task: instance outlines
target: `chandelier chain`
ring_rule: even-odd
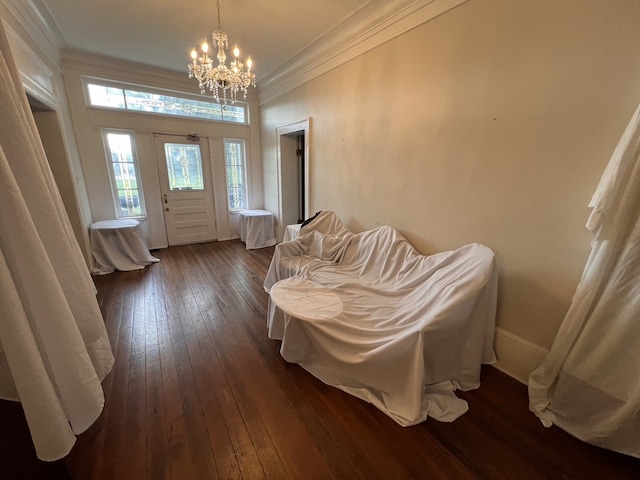
[[[218,31],[220,31],[222,30],[221,25],[220,4],[219,0],[217,0],[217,13],[218,27]]]

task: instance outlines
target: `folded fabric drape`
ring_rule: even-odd
[[[75,435],[87,429],[101,413],[104,402],[101,381],[110,370],[114,360],[104,324],[95,295],[96,291],[73,233],[49,166],[12,56],[4,29],[0,22],[0,114],[3,118],[0,133],[0,398],[21,401],[38,457],[43,460],[56,460],[66,455],[75,443]]]
[[[590,203],[593,210],[586,227],[593,232],[592,249],[570,307],[549,353],[540,367],[533,371],[529,379],[530,408],[546,426],[554,424],[586,442],[640,458],[640,334],[640,194],[640,107],[638,107],[615,150]]]

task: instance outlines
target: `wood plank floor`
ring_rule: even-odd
[[[267,339],[265,326],[267,296],[261,286],[274,248],[246,251],[238,240],[165,249],[155,253],[162,261],[138,272],[120,272],[95,278],[99,299],[116,359],[115,367],[103,382],[107,402],[101,418],[79,438],[69,457],[54,463],[37,462],[19,404],[0,402],[0,479],[11,479],[375,479],[640,479],[640,460],[586,445],[556,428],[545,429],[527,409],[527,388],[489,366],[482,371],[482,385],[478,390],[459,394],[469,402],[470,411],[452,424],[439,423],[430,419],[416,427],[402,428],[372,406],[318,381],[298,366],[286,363],[279,355],[279,342]]]

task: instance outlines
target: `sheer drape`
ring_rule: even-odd
[[[640,106],[623,135],[606,169],[590,204],[593,210],[586,226],[594,233],[591,253],[569,309],[550,352],[540,367],[531,374],[529,381],[530,408],[547,427],[553,423],[584,441],[640,458]]]
[[[67,454],[75,442],[75,435],[87,429],[101,413],[104,399],[100,382],[111,369],[113,357],[91,279],[74,236],[46,159],[17,70],[10,53],[6,35],[0,21],[0,184],[0,398],[21,401],[27,419],[38,457],[44,460],[55,460]]]

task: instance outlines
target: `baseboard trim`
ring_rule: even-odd
[[[528,378],[531,372],[541,364],[548,352],[549,351],[522,338],[496,326],[495,332],[494,347],[497,358],[497,363],[494,367],[506,374],[526,385],[528,384]]]

